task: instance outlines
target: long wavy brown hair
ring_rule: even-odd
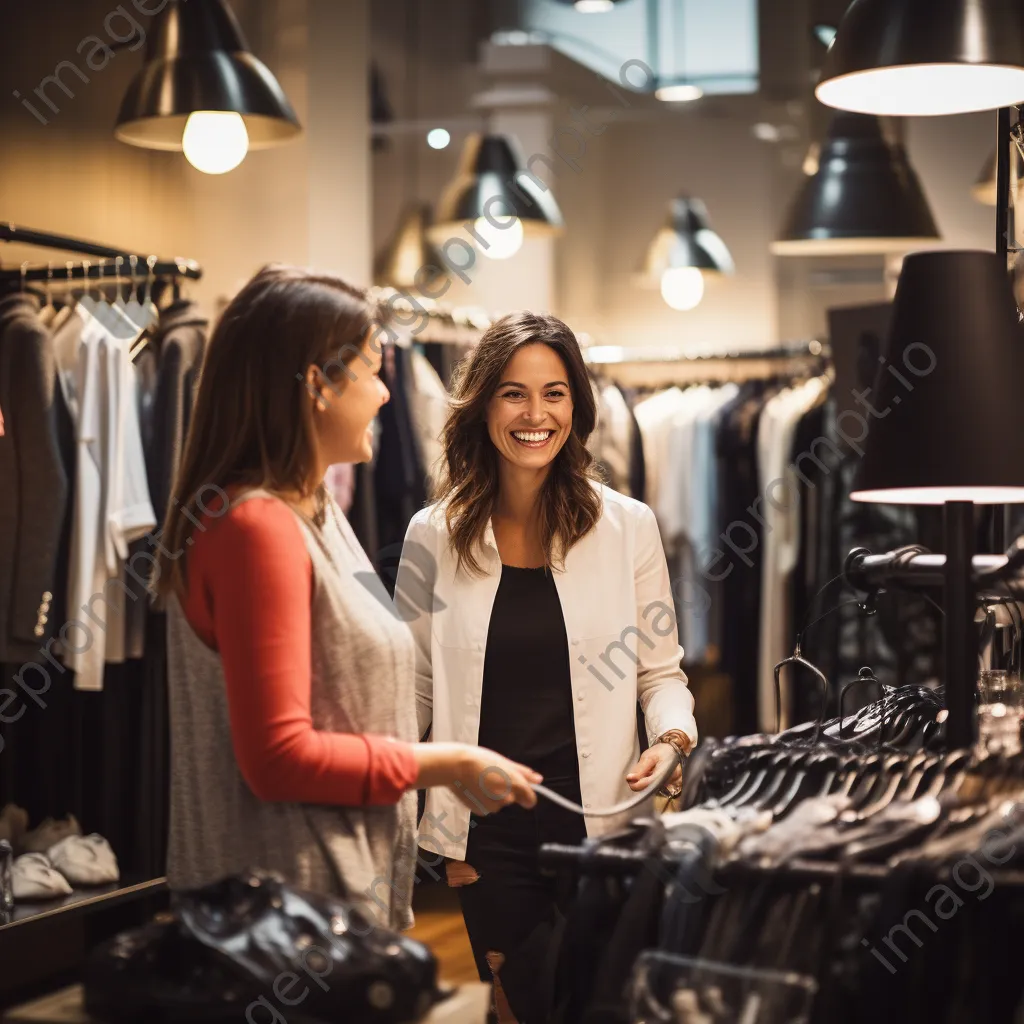
[[[385,310],[363,291],[336,277],[289,266],[265,266],[241,289],[224,310],[206,349],[196,399],[182,458],[165,516],[151,588],[159,597],[186,591],[186,552],[200,515],[232,486],[255,487],[306,496],[324,487],[316,480],[314,411],[305,375],[309,365],[317,365],[335,393],[343,397],[344,384],[371,363],[363,350],[366,339],[379,346],[381,330],[388,330]]]
[[[568,439],[556,456],[540,494],[538,510],[540,535],[549,568],[554,566],[557,547],[563,567],[565,554],[597,524],[601,514],[601,499],[592,482],[599,481],[595,463],[585,444],[596,426],[597,410],[590,381],[575,334],[566,324],[552,316],[517,311],[498,320],[487,329],[468,357],[456,369],[452,383],[453,397],[442,437],[444,456],[435,498],[443,507],[452,550],[456,553],[458,567],[478,576],[485,573],[475,555],[496,504],[499,482],[499,455],[488,434],[487,408],[503,377],[507,363],[521,347],[539,342],[550,347],[567,367],[573,410],[572,430]]]

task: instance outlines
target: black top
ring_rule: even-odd
[[[503,565],[489,626],[485,656],[478,744],[530,766],[552,780],[579,779],[566,629],[553,575],[544,568],[530,569]]]

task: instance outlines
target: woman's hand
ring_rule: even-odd
[[[435,786],[446,786],[474,813],[486,815],[514,803],[527,808],[535,806],[537,798],[531,786],[544,780],[540,774],[489,749],[457,743],[431,743],[414,744],[414,751],[421,766],[416,788],[429,788]]]
[[[676,762],[676,770],[661,785],[667,787],[680,786],[682,779],[682,769],[678,762],[679,756],[675,748],[669,743],[658,743],[644,751],[637,762],[626,776],[626,780],[631,790],[638,792],[647,789],[656,775],[662,772],[668,762]]]

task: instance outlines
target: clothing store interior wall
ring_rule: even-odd
[[[1024,219],[1013,216],[1024,157],[1024,15],[1003,0],[10,0],[0,17],[0,1021],[184,1019],[182,961],[209,1020],[288,1019],[287,973],[333,971],[345,984],[310,986],[309,1021],[877,1023],[867,991],[884,990],[885,1021],[1024,1020],[1024,982],[987,977],[1019,919],[1024,637],[1024,424],[1017,372],[1024,376]],[[896,979],[893,933],[997,824],[1000,903],[972,906]],[[849,98],[859,76],[919,64],[936,78],[910,101],[894,85]],[[77,609],[120,585],[122,601],[82,651],[68,637]],[[998,102],[974,102],[956,74],[981,64],[1006,74]],[[909,24],[920,28],[915,60],[892,57]],[[511,783],[499,799],[482,783],[490,770]]]

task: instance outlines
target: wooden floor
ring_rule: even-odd
[[[438,959],[440,977],[445,982],[457,984],[479,980],[456,894],[444,883],[431,883],[417,885],[414,899],[415,927],[407,934],[429,946]]]

